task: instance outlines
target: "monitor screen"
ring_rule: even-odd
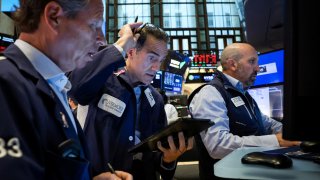
[[[169,93],[180,94],[182,90],[183,78],[181,75],[172,73],[170,72],[164,71],[163,82],[163,89],[167,92]]]
[[[175,74],[184,75],[185,72],[190,62],[190,58],[187,56],[178,52],[171,50],[170,51],[169,49],[168,54],[163,62],[162,61],[161,67],[160,69],[164,71],[168,71]]]
[[[207,68],[205,67],[210,68],[215,67],[217,63],[217,58],[216,54],[196,54],[192,59],[190,65],[190,67],[198,67]]]
[[[190,73],[187,75],[186,82],[187,83],[202,83],[202,77],[200,73]]]
[[[15,6],[19,7],[19,0],[2,0],[1,2],[0,0],[1,5],[0,8],[1,6],[1,11],[12,12],[10,11],[15,11]]]
[[[186,79],[186,83],[206,83],[211,81],[212,79],[213,81],[214,74],[212,73],[189,73]]]
[[[277,84],[279,85],[275,85],[262,87],[248,89],[249,94],[254,98],[258,105],[261,112],[266,115],[277,120],[282,120],[283,118],[283,85],[281,84]]]
[[[284,77],[284,50],[276,50],[278,51],[266,52],[268,53],[259,54],[259,63],[260,71],[258,72],[256,80],[253,86],[265,85],[277,83],[283,83]]]
[[[320,141],[319,111],[319,102],[318,82],[319,68],[318,64],[319,59],[318,55],[319,47],[310,45],[315,42],[319,42],[319,30],[313,27],[309,22],[318,22],[318,17],[313,14],[318,11],[318,7],[308,1],[290,0],[285,2],[285,41],[284,45],[285,51],[285,65],[284,98],[284,107],[283,130],[283,137],[286,139],[308,141]]]
[[[188,99],[187,95],[169,95],[168,98],[168,103],[173,104],[175,106],[188,106],[188,104],[187,99]]]
[[[155,88],[163,89],[162,88],[162,81],[163,77],[162,73],[163,73],[162,71],[158,71],[155,76],[151,83],[151,85]]]
[[[210,82],[212,79],[213,81],[214,75],[213,73],[206,73],[208,74],[203,74],[203,78],[204,82]]]
[[[9,35],[7,35],[0,33],[0,53],[2,53],[9,45],[13,43],[15,39],[11,36]]]

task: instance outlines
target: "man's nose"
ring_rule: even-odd
[[[101,46],[105,46],[107,44],[106,40],[104,36],[101,28],[100,27],[98,31],[97,29],[98,34],[97,32],[96,43],[98,46],[98,47]]]
[[[162,62],[158,61],[154,63],[153,62],[152,69],[152,70],[159,71],[160,69],[161,63]]]
[[[255,69],[254,69],[256,73],[257,71],[257,74],[260,70],[260,69],[259,65],[256,65]]]

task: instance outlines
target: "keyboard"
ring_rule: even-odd
[[[303,152],[299,146],[293,146],[295,147],[282,148],[266,151],[263,152],[270,153],[277,153],[284,154],[292,158],[295,158],[305,160],[313,161],[320,164],[320,153],[307,153]]]

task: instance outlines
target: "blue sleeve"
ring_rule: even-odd
[[[98,53],[93,57],[93,61],[87,64],[87,66],[81,69],[77,69],[70,73],[69,78],[72,84],[72,88],[69,95],[77,100],[80,104],[85,105],[89,104],[90,102],[96,95],[103,86],[109,76],[113,74],[113,73],[117,68],[125,66],[125,61],[122,55],[116,47],[111,45]]]

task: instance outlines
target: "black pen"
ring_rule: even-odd
[[[138,20],[138,16],[137,15],[134,22],[135,24]],[[136,28],[133,28],[132,31],[135,35],[136,31],[135,33],[136,29]]]
[[[110,170],[112,174],[116,174],[115,170],[113,168],[110,163],[107,163],[108,167]]]
[[[145,23],[143,24],[135,30],[135,33],[140,33],[141,31],[148,23]]]

